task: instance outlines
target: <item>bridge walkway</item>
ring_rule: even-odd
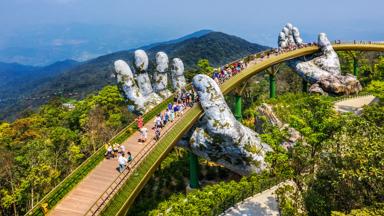
[[[50,211],[50,215],[82,215],[100,199],[99,195],[108,188],[118,175],[115,169],[117,166],[117,161],[111,160],[103,160],[92,172],[87,175],[81,183],[80,183]],[[158,164],[171,148],[188,128],[190,128],[203,112],[199,106],[194,106],[190,111],[185,113],[185,118],[181,117],[185,122],[175,122],[171,125],[168,125],[169,135],[164,134],[164,139],[160,140],[161,148],[151,153],[159,158],[151,158],[157,163],[150,167],[145,166],[143,169],[148,169],[146,174],[139,174],[141,181],[132,183],[129,187],[134,187],[132,193],[124,203],[119,203],[123,200],[119,200],[113,206],[114,214],[123,215],[132,203],[134,199]],[[262,71],[275,64],[291,59],[311,54],[319,50],[318,46],[313,46],[295,50],[275,56],[273,55],[261,61],[256,60],[257,64],[250,64],[245,71],[235,76],[235,78],[228,80],[220,87],[225,95],[235,88],[241,83],[247,80],[254,75]],[[336,51],[352,50],[369,51],[384,51],[384,44],[338,44],[333,46]],[[138,131],[124,142],[126,149],[132,152],[134,157],[140,153],[147,145],[141,145],[137,143],[138,133]],[[144,126],[152,129],[153,120]],[[153,131],[150,130],[149,138],[154,136]],[[148,155],[144,155],[140,158],[144,159]],[[111,196],[117,195],[112,192]],[[172,129],[175,124],[175,130]]]
[[[118,165],[117,158],[112,158],[110,159],[105,159],[101,162],[70,192],[49,212],[49,215],[56,216],[78,216],[85,215],[88,210],[119,175],[119,173],[116,169]],[[155,136],[154,130],[151,129],[154,127],[154,119],[152,119],[143,126],[148,129],[148,139],[146,143],[139,143],[138,140],[141,134],[137,131],[121,144],[125,146],[126,151],[130,151],[133,157],[133,161],[131,163],[142,158],[137,157],[140,151],[150,147],[155,144],[154,138]],[[166,132],[170,128],[182,117],[175,117],[175,121],[169,123],[162,129],[162,133]]]

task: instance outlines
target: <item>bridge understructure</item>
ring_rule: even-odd
[[[55,210],[61,208],[67,203],[75,203],[79,205],[86,203],[86,211],[80,213],[77,215],[126,215],[130,207],[142,189],[159,166],[162,161],[168,154],[182,137],[196,122],[204,113],[203,109],[199,104],[195,104],[193,107],[186,111],[180,119],[169,127],[157,142],[143,152],[141,156],[134,156],[134,166],[130,170],[103,180],[108,181],[110,186],[103,192],[88,198],[91,202],[85,202],[84,200],[70,200],[71,194],[77,193],[81,193],[82,189],[79,184],[73,189],[53,208],[47,213],[53,215],[58,215]],[[249,66],[242,71],[223,83],[220,87],[223,94],[228,94],[245,82],[253,76],[270,68],[269,72],[270,76],[270,97],[276,97],[276,87],[275,74],[277,73],[279,64],[289,60],[313,54],[319,51],[319,46],[308,46],[279,54],[270,55],[269,57],[260,58],[261,54],[256,54],[257,59],[257,63]],[[335,51],[373,51],[384,52],[384,43],[357,44],[353,43],[332,44]],[[193,188],[198,187],[198,182],[197,175],[198,169],[196,156],[190,155],[191,180],[190,185]],[[237,119],[241,119],[241,97],[237,94],[236,99],[235,115]],[[82,184],[91,178],[86,178],[98,169],[102,168],[108,160],[103,160],[82,180]],[[28,212],[27,215],[42,215],[40,207],[45,203],[39,203],[36,208]],[[358,76],[358,65],[356,56],[354,71],[354,76]],[[303,91],[307,91],[307,83],[303,81]]]

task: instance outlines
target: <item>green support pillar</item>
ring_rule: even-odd
[[[242,119],[242,99],[240,95],[236,95],[235,98],[235,118],[239,121],[243,120]]]
[[[353,59],[353,65],[354,69],[353,73],[355,77],[358,77],[358,60],[355,56]]]
[[[307,81],[303,79],[302,82],[302,92],[307,93],[308,91],[308,82]]]
[[[270,73],[269,75],[270,93],[270,98],[275,98],[276,96],[276,80],[275,75],[274,73]]]
[[[189,152],[189,157],[190,175],[190,188],[194,188],[194,189],[199,187],[198,170],[199,165],[198,162],[198,157],[194,154],[191,152]]]

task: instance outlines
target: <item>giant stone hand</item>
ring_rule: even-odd
[[[216,162],[237,173],[243,175],[248,175],[252,173],[259,172],[267,167],[264,159],[265,153],[273,150],[267,145],[262,143],[257,133],[246,127],[237,121],[226,103],[219,87],[215,81],[207,76],[202,74],[194,76],[192,84],[200,99],[201,104],[205,114],[198,124],[190,139],[189,146],[193,153],[208,160]]]
[[[358,80],[353,75],[341,75],[340,62],[337,54],[334,50],[325,33],[320,33],[318,37],[318,45],[320,48],[320,53],[316,55],[306,56],[306,58],[300,58],[288,61],[288,65],[304,79],[313,85],[309,89],[310,92],[324,93],[324,92],[336,94],[351,94],[356,93],[362,89],[362,88]],[[292,26],[292,24],[288,23],[279,34],[278,44],[280,49],[288,49],[294,47],[299,47],[304,44],[299,32],[298,28]]]
[[[156,61],[157,67],[156,65],[156,70],[154,73],[154,77],[153,77],[155,82],[154,85],[155,92],[156,92],[164,99],[169,97],[173,94],[167,89],[168,81],[167,75],[168,63],[168,57],[166,53],[162,52],[158,52],[156,55]]]
[[[184,76],[184,65],[181,59],[177,58],[174,58],[172,61],[172,65],[171,72],[173,88],[176,90],[180,90],[184,88],[186,85],[186,80]]]
[[[162,98],[153,91],[149,77],[147,72],[148,62],[148,58],[146,54],[143,50],[136,50],[135,53],[136,79],[136,82],[134,76],[130,68],[126,62],[122,60],[118,60],[114,62],[115,69],[118,83],[120,84],[125,95],[129,100],[133,102],[136,110],[140,112],[144,113],[151,109],[161,102]]]

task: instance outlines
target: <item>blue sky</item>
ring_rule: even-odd
[[[270,0],[266,1],[246,0],[199,0],[187,1],[165,0],[0,0],[0,48],[12,46],[22,47],[27,43],[19,38],[21,34],[25,38],[52,33],[44,30],[53,26],[64,26],[62,32],[67,27],[75,24],[99,26],[113,26],[124,29],[133,29],[144,34],[153,34],[153,41],[159,41],[176,38],[201,29],[211,29],[239,36],[250,41],[271,46],[275,46],[277,34],[286,22],[290,22],[299,27],[305,40],[315,40],[318,32],[326,32],[331,39],[353,40],[384,40],[384,1],[380,0],[349,1],[345,0],[328,0],[316,1],[300,0],[284,1]],[[76,34],[73,38],[68,37],[64,40],[59,37],[50,39],[50,43],[56,45],[84,43],[88,36],[80,37]],[[82,32],[86,35],[93,35],[89,32]]]

